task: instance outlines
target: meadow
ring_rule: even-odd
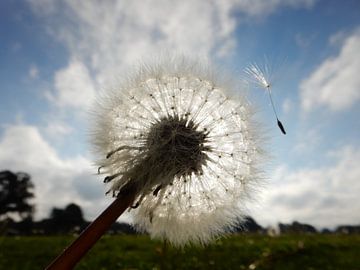
[[[360,235],[284,235],[273,237],[261,235],[244,235],[240,234],[225,237],[206,247],[187,247],[183,249],[175,249],[161,242],[155,241],[144,235],[105,235],[84,258],[75,269],[95,269],[99,270],[112,269],[229,269],[282,269],[286,270],[297,269],[360,269]],[[0,269],[19,269],[23,270],[42,269],[68,244],[73,240],[74,236],[24,236],[0,237]]]

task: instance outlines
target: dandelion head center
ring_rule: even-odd
[[[169,116],[161,119],[152,125],[149,132],[146,140],[146,144],[149,151],[163,171],[169,172],[170,171],[176,176],[184,176],[193,174],[202,174],[202,166],[206,164],[207,155],[206,152],[211,150],[209,146],[205,146],[207,138],[207,133],[202,131],[198,131],[196,125],[193,121],[186,118],[181,118],[177,116]]]

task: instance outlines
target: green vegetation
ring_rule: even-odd
[[[76,269],[201,269],[284,269],[288,270],[295,269],[360,269],[360,235],[334,235],[285,235],[277,237],[273,237],[258,235],[236,235],[221,239],[211,245],[204,248],[189,247],[184,249],[176,249],[166,246],[160,242],[150,240],[147,236],[134,236],[128,235],[104,236],[86,256],[81,262]],[[68,244],[72,241],[74,237],[47,237],[0,237],[0,269],[42,269]]]

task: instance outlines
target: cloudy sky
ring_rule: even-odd
[[[360,223],[360,99],[360,1],[310,0],[159,1],[114,1],[38,0],[20,1],[2,0],[0,7],[0,170],[24,171],[30,173],[35,186],[36,218],[46,217],[52,207],[63,207],[72,201],[81,205],[88,219],[95,217],[113,199],[104,197],[105,189],[92,163],[93,158],[88,141],[89,107],[97,92],[111,84],[141,59],[167,51],[189,53],[207,57],[241,78],[245,67],[254,62],[269,67],[272,77],[273,93],[279,116],[289,133],[285,137],[278,129],[266,94],[262,89],[251,88],[248,92],[249,98],[256,105],[269,137],[268,148],[272,156],[267,168],[268,179],[265,190],[260,194],[257,202],[250,206],[251,215],[263,225],[296,220],[313,224],[319,227]]]

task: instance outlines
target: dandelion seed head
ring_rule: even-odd
[[[166,239],[176,246],[182,246],[190,242],[204,244],[224,233],[246,215],[246,204],[251,198],[261,178],[260,167],[263,153],[251,105],[240,93],[234,98],[234,91],[240,91],[207,65],[181,57],[174,57],[152,65],[142,65],[137,72],[128,81],[121,84],[99,98],[95,111],[94,128],[92,137],[96,152],[99,157],[97,164],[105,175],[111,192],[116,196],[127,183],[132,182],[136,188],[136,195],[137,208],[133,210],[134,218],[133,223],[138,230],[147,232],[154,238]]]
[[[261,88],[268,89],[269,91],[271,87],[269,75],[268,77],[267,72],[267,68],[263,69],[261,68],[256,64],[252,64],[248,67],[244,69],[245,72],[248,76],[250,81]]]
[[[276,110],[271,92],[270,75],[269,70],[267,65],[266,64],[264,68],[259,67],[257,64],[252,64],[244,70],[245,74],[247,74],[250,82],[252,82],[259,87],[267,90],[273,111],[277,121],[277,124],[279,128],[284,135],[286,135],[286,132],[284,127],[281,121],[279,120],[278,115]]]

